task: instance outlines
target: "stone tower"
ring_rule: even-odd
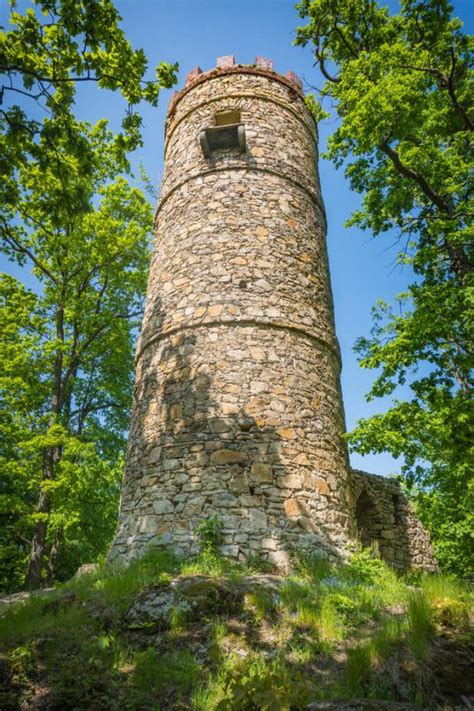
[[[197,551],[196,528],[201,520],[216,515],[224,525],[223,553],[239,559],[255,553],[284,565],[289,550],[307,548],[333,558],[342,552],[349,538],[351,512],[348,458],[342,438],[344,422],[340,383],[340,354],[335,334],[325,237],[325,215],[319,186],[316,125],[305,104],[299,79],[290,71],[285,77],[274,72],[270,61],[258,57],[254,66],[235,65],[233,57],[220,57],[214,70],[203,73],[198,67],[188,75],[185,87],[173,97],[166,122],[165,167],[157,213],[157,234],[151,267],[146,308],[137,355],[135,396],[118,528],[109,559],[128,559],[142,553],[148,545],[168,545],[185,552]]]

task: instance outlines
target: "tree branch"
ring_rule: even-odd
[[[429,199],[433,203],[443,212],[450,216],[452,212],[448,203],[433,189],[425,178],[421,174],[405,165],[400,158],[399,153],[388,144],[388,139],[384,139],[379,145],[380,150],[388,156],[399,173],[415,182]]]

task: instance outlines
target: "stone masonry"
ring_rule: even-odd
[[[205,73],[198,67],[188,74],[185,87],[173,97],[166,122],[165,167],[156,219],[157,235],[151,266],[145,314],[137,354],[135,394],[118,526],[109,559],[125,561],[143,553],[149,545],[170,546],[183,554],[197,551],[196,528],[200,521],[215,515],[224,523],[222,553],[241,560],[254,553],[285,567],[291,550],[311,551],[333,560],[345,555],[357,533],[357,497],[375,488],[352,483],[344,439],[344,419],[340,383],[340,354],[335,332],[325,237],[326,223],[319,185],[316,124],[306,107],[299,79],[290,71],[286,77],[274,72],[270,61],[260,57],[253,66],[236,65],[232,56],[219,58],[217,68]],[[402,567],[418,561],[419,553],[398,554],[394,540],[381,535],[386,528],[363,525],[366,538],[382,536],[387,557]]]
[[[437,568],[430,541],[429,535],[415,515],[408,500],[401,491],[400,484],[397,480],[371,474],[352,469],[351,476],[352,488],[356,505],[354,513],[358,538],[365,545],[376,545],[381,556],[399,570],[415,568],[434,572]]]

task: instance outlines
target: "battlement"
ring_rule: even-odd
[[[236,73],[249,74],[253,74],[259,76],[265,76],[280,82],[299,94],[301,98],[304,98],[303,91],[303,84],[301,79],[297,74],[292,71],[287,71],[285,75],[274,71],[272,60],[261,56],[256,56],[254,64],[240,64],[236,63],[234,55],[225,55],[217,58],[215,67],[209,70],[203,71],[200,66],[194,67],[191,71],[187,73],[185,80],[185,86],[180,90],[173,93],[168,109],[168,114],[172,114],[178,101],[191,89],[205,81],[220,77],[224,74],[232,74]]]

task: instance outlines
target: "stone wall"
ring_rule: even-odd
[[[381,557],[398,569],[405,570],[412,568],[432,571],[436,570],[436,564],[428,533],[414,514],[409,502],[400,490],[400,484],[397,480],[374,475],[352,469],[351,476],[355,502],[355,517],[358,535],[362,543],[367,546],[375,544],[379,550]]]
[[[137,354],[136,388],[118,530],[110,557],[129,558],[141,553],[149,545],[172,545],[179,551],[196,551],[195,528],[202,519],[216,514],[224,523],[224,553],[239,559],[255,552],[284,566],[289,548],[317,550],[334,559],[344,551],[350,538],[351,500],[347,452],[342,439],[344,424],[339,377],[340,357],[335,333],[325,238],[325,221],[317,172],[316,128],[298,85],[267,68],[230,67],[205,75],[195,72],[171,106],[166,128],[165,168],[157,214],[157,235],[152,262],[143,327]],[[246,135],[247,151],[222,150],[205,159],[198,141],[200,132],[214,125],[215,113],[239,109]]]

